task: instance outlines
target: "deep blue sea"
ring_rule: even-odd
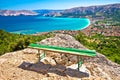
[[[33,16],[0,16],[0,29],[4,30],[8,32],[16,33],[21,34],[34,34],[40,32],[47,32],[57,30],[80,30],[87,27],[90,23],[89,19],[83,18],[61,18],[49,17]]]

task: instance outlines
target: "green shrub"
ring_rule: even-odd
[[[0,30],[0,55],[4,54],[4,53],[18,50],[26,48],[30,43],[34,43],[38,41],[42,41],[41,40],[49,37],[52,36],[50,33],[39,36],[26,35],[14,34],[6,32],[2,30]]]
[[[76,39],[77,40],[85,46],[90,49],[94,49],[98,52],[103,54],[109,59],[112,61],[116,62],[116,63],[120,64],[120,57],[119,59],[120,53],[120,37],[111,36],[109,37],[104,36],[100,34],[95,34],[91,36],[85,36],[83,33],[79,32],[79,34],[78,34],[75,36],[74,36]],[[90,41],[92,42],[89,42]]]

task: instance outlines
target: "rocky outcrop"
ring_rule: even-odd
[[[88,69],[90,68],[91,70],[93,67],[93,71],[96,71],[94,72],[93,73],[94,77],[96,75],[102,75],[104,78],[109,77],[109,80],[111,79],[115,79],[119,74],[120,76],[120,65],[119,65],[108,60],[104,55],[97,53],[97,56],[93,58],[91,58],[83,57],[84,63],[88,65],[85,66],[89,68]],[[68,47],[82,49],[87,49],[72,37],[73,36],[62,34],[56,34],[56,36],[52,38],[50,38],[43,40],[40,42],[37,43],[40,44],[44,44],[57,46]],[[77,63],[77,60],[76,56],[70,55],[52,53],[50,55],[48,54],[49,56],[54,58],[56,60],[57,64],[71,65],[72,64]],[[112,78],[110,78],[114,75],[115,76],[116,74],[116,77]],[[97,74],[95,73],[98,72]]]
[[[26,48],[26,49],[19,51],[10,53],[6,53],[6,54],[0,57],[0,76],[1,80],[9,80],[7,79],[16,80],[23,80],[21,79],[30,80],[39,80],[37,79],[44,80],[119,80],[120,78],[120,65],[117,64],[108,60],[105,56],[99,53],[98,52],[96,57],[89,58],[91,57],[83,57],[84,62],[81,68],[80,67],[80,71],[77,70],[77,65],[76,56],[70,55],[67,54],[67,55],[59,53],[47,52],[46,50],[46,57],[44,58],[39,62],[38,59],[38,55],[36,54],[38,51],[34,49]],[[77,41],[71,36],[66,34],[56,34],[54,37],[50,38],[48,38],[39,42],[36,43],[40,44],[44,44],[57,46],[68,47],[76,48],[81,49],[87,49]]]
[[[55,37],[51,38],[47,38],[47,39],[40,41],[42,42],[36,42],[39,44],[51,45],[56,46],[65,47],[72,48],[85,49],[83,46],[84,45],[82,45],[71,36],[66,34],[56,34]],[[52,58],[54,58],[58,65],[59,64],[70,65],[77,62],[77,56],[67,54],[63,54],[59,53],[58,53],[49,52],[45,54]]]
[[[43,44],[55,46],[65,47],[72,48],[85,49],[85,47],[77,41],[71,36],[66,34],[56,34],[54,37],[45,39],[39,42],[36,43],[39,44]]]

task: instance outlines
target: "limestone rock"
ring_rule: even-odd
[[[82,45],[71,36],[66,34],[56,34],[55,37],[45,39],[39,42],[36,43],[38,44],[42,44],[56,46],[65,47],[70,48],[74,48],[85,49],[83,45]],[[58,65],[59,64],[70,65],[76,63],[77,63],[77,56],[67,54],[63,54],[50,52],[47,53],[46,51],[47,56],[52,57],[54,58]]]
[[[29,54],[34,53],[38,53],[38,50],[29,48],[27,48],[22,51],[25,53],[31,53]]]
[[[46,64],[49,64],[53,66],[57,64],[56,63],[55,60],[49,57],[46,57],[44,58],[40,61]]]
[[[22,50],[14,52],[3,54],[5,55],[0,56],[0,79],[3,80],[120,80],[120,65],[110,61],[103,55],[99,53],[98,52],[96,57],[83,57],[84,62],[81,68],[80,67],[80,71],[77,70],[77,57],[73,55],[58,53],[50,52],[46,51],[46,57],[42,59],[44,60],[39,62],[38,61],[38,55],[36,54],[38,51],[34,49],[27,48],[27,49]],[[56,36],[54,37],[43,40],[40,42],[37,43],[42,44],[46,44],[50,45],[66,47],[70,47],[82,49],[87,49],[84,47],[77,41],[72,37],[68,35],[62,34],[56,34]],[[42,52],[41,50],[40,52]],[[33,54],[30,54],[31,53]]]

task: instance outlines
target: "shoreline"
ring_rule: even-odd
[[[91,21],[88,17],[87,20],[88,18],[88,24],[84,27],[80,29],[83,30],[90,26],[91,25]]]
[[[87,25],[89,26],[84,29],[80,31],[86,35],[86,36],[90,36],[91,32],[90,31],[92,27],[92,18],[88,18],[90,22],[90,25]]]
[[[62,33],[69,33],[73,34],[79,31],[82,31],[90,27],[91,23],[91,19],[87,18],[84,18],[82,19],[86,19],[87,23],[87,25],[81,28],[77,28],[72,30],[73,29],[69,30],[56,30],[44,32],[34,32],[36,31],[32,32],[31,31],[33,30],[23,30],[19,31],[10,32],[10,33],[17,34],[29,35],[41,35],[44,34],[57,32]],[[81,19],[81,18],[77,18],[80,19]],[[30,31],[30,34],[29,33],[29,31]],[[80,24],[82,24],[81,22]],[[78,22],[78,24],[79,24],[79,23]],[[81,27],[81,26],[80,25],[80,27]],[[24,32],[21,32],[22,31]]]
[[[92,19],[88,18],[87,19],[89,20],[89,24],[80,30],[81,29],[75,30],[58,30],[45,32],[41,32],[33,34],[30,34],[36,36],[37,36],[50,33],[60,33],[65,34],[74,35],[80,31],[84,33],[86,33],[86,31],[89,31],[91,27],[92,21]]]

